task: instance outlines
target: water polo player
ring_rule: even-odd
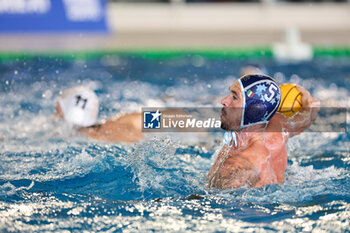
[[[265,75],[247,75],[242,77],[229,87],[230,93],[220,101],[223,105],[221,117],[222,127],[226,132],[224,136],[224,144],[208,174],[206,179],[209,187],[224,189],[229,188],[237,188],[241,186],[257,187],[269,184],[283,183],[284,179],[284,174],[287,164],[287,156],[286,145],[288,138],[298,134],[310,126],[312,122],[316,119],[319,108],[319,101],[311,97],[310,93],[302,87],[297,86],[298,90],[302,93],[302,110],[292,118],[288,118],[281,114],[276,112],[279,106],[281,95],[279,86],[274,79]]]
[[[55,114],[76,128],[79,134],[99,141],[116,142],[134,142],[144,138],[143,134],[141,131],[141,113],[128,114],[118,117],[109,119],[105,121],[98,123],[97,122],[99,107],[99,103],[98,98],[94,92],[85,87],[75,87],[67,90],[59,97],[56,106],[56,112]]]

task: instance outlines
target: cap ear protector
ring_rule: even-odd
[[[252,125],[266,123],[270,120],[277,110],[279,106],[281,97],[281,92],[279,86],[275,80],[270,77],[266,75],[261,75],[256,74],[252,75],[246,75],[242,77],[238,80],[241,88],[243,99],[243,105],[241,123],[240,129]]]
[[[260,100],[253,100],[248,104],[246,105],[245,116],[246,119],[250,122],[256,122],[260,120],[264,115],[267,109],[266,105]]]
[[[73,124],[78,126],[87,127],[95,124],[97,120],[99,105],[98,98],[94,92],[89,89],[85,87],[80,86],[66,90],[63,94],[59,97],[58,102],[62,110],[63,116],[66,121]]]

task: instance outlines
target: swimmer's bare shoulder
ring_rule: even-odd
[[[274,147],[273,145],[279,145],[284,147],[286,144],[289,138],[288,128],[284,128],[284,125],[288,124],[288,118],[282,114],[278,113],[276,113],[271,119],[268,124],[265,131],[265,143],[267,147],[267,148]]]
[[[101,124],[90,127],[80,129],[80,133],[90,138],[101,141],[114,142],[133,142],[144,139],[144,136],[141,130],[141,113],[133,113],[131,114],[126,114],[119,117],[112,118],[107,120]]]
[[[262,141],[263,140],[257,139],[250,142],[248,146],[243,149],[238,150],[232,149],[228,150],[228,155],[224,153],[228,148],[224,146],[214,164],[207,177],[209,187],[224,189],[229,188],[237,188],[246,185],[250,187],[258,187],[266,185],[266,184],[275,183],[275,177],[268,157],[269,152]]]

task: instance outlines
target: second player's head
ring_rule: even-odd
[[[87,127],[96,124],[97,118],[98,117],[99,103],[98,98],[94,92],[87,88],[82,86],[71,88],[65,91],[58,99],[56,107],[56,114],[62,118],[69,123],[81,127]]]

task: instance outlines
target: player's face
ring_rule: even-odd
[[[230,93],[220,101],[223,106],[221,116],[221,128],[225,130],[238,130],[240,127],[242,112],[243,101],[241,89],[237,80],[236,82],[229,87]]]

